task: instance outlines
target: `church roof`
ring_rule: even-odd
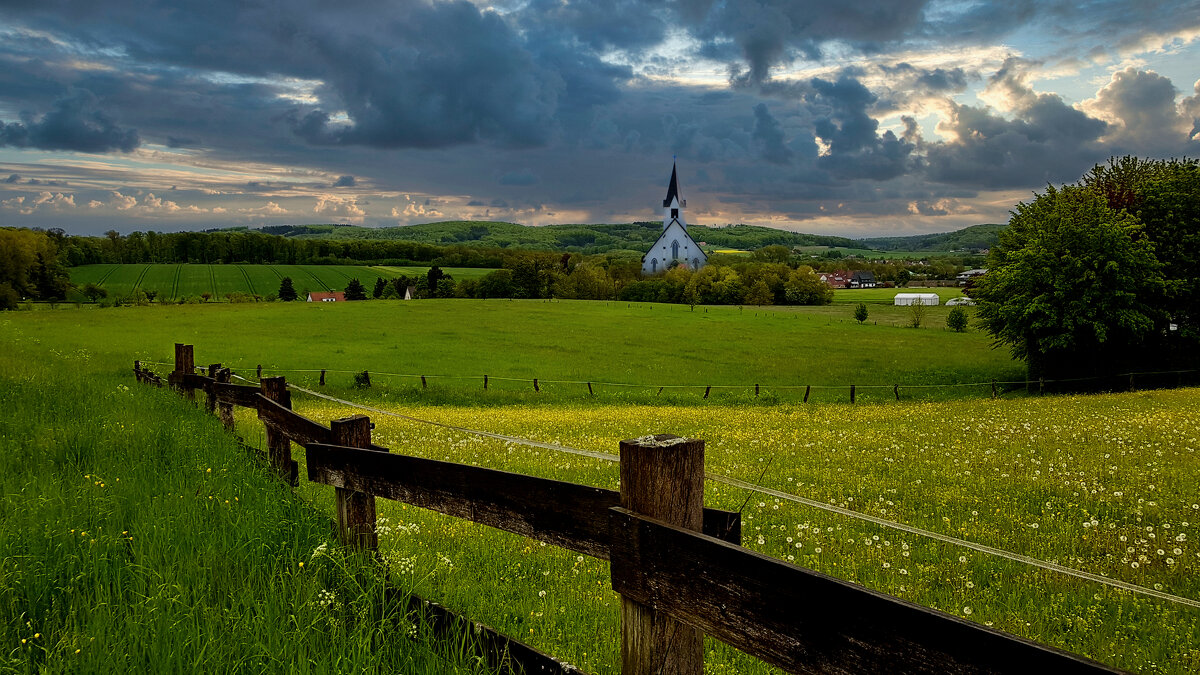
[[[673,199],[679,199],[679,194],[675,164],[673,162],[672,172],[668,192],[664,200],[663,205],[664,208],[669,207]]]

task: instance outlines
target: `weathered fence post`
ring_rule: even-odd
[[[533,381],[533,385],[535,392],[540,392],[538,378],[534,378]]]
[[[262,378],[262,365],[258,363],[256,373],[256,378],[261,380]]]
[[[144,381],[143,376],[141,369],[140,360],[134,360],[134,372],[136,381],[140,383]]]
[[[282,431],[269,424],[265,424],[268,459],[270,465],[283,480],[294,486],[298,484],[298,477],[292,461],[291,452],[291,441]],[[260,386],[262,395],[286,408],[291,409],[291,400],[285,377],[281,376],[260,379]]]
[[[702,530],[704,479],[704,441],[667,435],[660,435],[622,441],[620,445],[620,480],[621,506],[635,513],[648,516],[673,525],[696,531]],[[621,605],[622,649],[622,675],[700,675],[703,670],[703,634],[698,630],[650,607],[622,596]],[[625,573],[614,569],[613,574]]]
[[[587,384],[589,392],[589,395],[594,396],[594,392],[593,390],[592,383],[589,381]]]
[[[216,410],[216,394],[215,389],[211,386],[216,380],[216,375],[221,371],[221,364],[217,363],[208,365],[207,375],[211,381],[206,390],[206,409],[210,414],[214,414]]]
[[[485,374],[484,377],[483,386],[484,390],[488,390],[488,375]]]
[[[344,488],[335,488],[335,504],[339,537],[344,544],[351,547],[370,550],[378,550],[378,539],[376,529],[375,497]],[[371,443],[371,425],[369,417],[362,415],[332,420],[331,425],[334,444],[348,447],[363,448],[369,447]]]
[[[993,399],[997,398],[997,384],[995,379],[993,379],[991,383],[992,389],[992,397]]]
[[[320,374],[320,378],[319,385],[321,386],[325,386],[325,380],[326,370],[322,369]]]
[[[703,398],[708,400],[711,390],[711,385],[707,385],[706,388]]]
[[[805,393],[804,395],[803,402],[806,403],[808,402],[811,390],[811,385],[806,385]]]
[[[759,397],[760,387],[756,382],[755,387],[755,398]]]
[[[855,403],[855,385],[852,384],[850,387],[850,401],[852,404]]]
[[[427,388],[427,384],[426,377],[427,376],[421,375],[421,378],[422,388],[425,389]]]
[[[226,430],[232,432],[234,428],[233,404],[228,402],[221,402],[219,401],[217,405],[217,414],[223,425]],[[232,373],[230,368],[222,368],[216,374],[214,378],[217,383],[230,383],[232,378]]]
[[[189,401],[195,402],[194,391],[182,380],[184,374],[193,374],[195,369],[194,365],[193,346],[180,343],[175,343],[175,379],[177,383],[177,389],[184,394]]]
[[[899,389],[899,385],[897,383],[894,387],[894,392],[896,400],[899,401],[900,399]]]

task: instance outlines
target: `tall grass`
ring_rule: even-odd
[[[269,477],[212,418],[171,394],[134,385],[127,372],[85,350],[62,351],[24,342],[12,330],[4,330],[0,352],[0,522],[0,672],[101,672],[108,673],[219,672],[359,672],[376,669],[437,673],[481,670],[456,650],[432,646],[425,628],[387,602],[372,563],[360,555],[344,555],[331,543],[330,519]]]

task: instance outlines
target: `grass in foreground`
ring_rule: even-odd
[[[1189,598],[1200,599],[1200,506],[1194,486],[1200,481],[1200,389],[1097,396],[860,406],[563,406],[472,408],[396,405],[396,411],[426,419],[613,454],[622,438],[664,432],[706,439],[707,470],[913,526]],[[705,504],[744,512],[744,546],[799,565],[1134,671],[1150,673],[1190,673],[1200,669],[1200,613],[1189,607],[1113,588],[709,481]],[[609,587],[608,564],[468,523],[379,499],[383,548],[411,588],[599,674],[619,672],[619,600]],[[615,489],[618,485],[617,464],[492,440],[373,414],[376,442],[400,452]],[[772,672],[769,668],[725,646],[709,642],[708,672]],[[352,409],[295,394],[296,409],[323,421],[352,413]],[[329,488],[308,485],[304,493],[328,510]]]
[[[364,557],[343,555],[330,542],[330,520],[260,471],[215,420],[169,393],[135,385],[128,373],[83,351],[20,346],[6,333],[0,359],[0,523],[0,672],[146,672],[360,672],[367,670],[444,673],[479,671],[452,648],[433,647],[424,630],[401,612],[384,612],[383,589]]]

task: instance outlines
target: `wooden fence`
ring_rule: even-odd
[[[704,441],[663,434],[620,442],[620,490],[617,491],[398,454],[371,443],[371,420],[362,414],[333,421],[329,428],[293,412],[284,377],[261,378],[259,386],[231,384],[230,371],[212,363],[204,376],[196,373],[191,345],[177,344],[169,385],[191,400],[203,391],[207,409],[217,413],[227,428],[233,428],[232,405],[253,408],[267,429],[267,460],[282,479],[297,485],[297,464],[291,457],[291,443],[304,446],[308,480],[335,488],[338,536],[346,546],[376,549],[375,497],[391,499],[479,523],[610,561],[612,588],[621,595],[622,675],[701,675],[705,634],[792,673],[1120,673],[1096,662],[839,580],[741,547],[741,521],[738,513],[704,508]],[[162,384],[135,362],[138,381]]]

